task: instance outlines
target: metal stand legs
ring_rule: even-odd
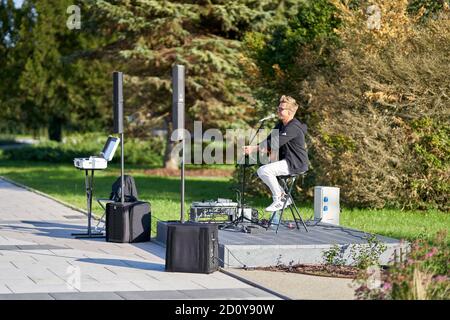
[[[289,207],[293,216],[297,229],[300,229],[299,225],[299,221],[301,222],[307,233],[309,231],[308,230],[304,221],[302,218],[298,209],[291,194],[294,185],[297,178],[297,176],[293,176],[286,179],[287,178],[282,178],[278,179],[281,180],[283,189],[286,194],[286,198],[284,202],[283,207],[280,211],[280,215],[276,230],[276,234],[278,232],[279,226],[282,220],[283,214],[286,208],[286,204],[289,199],[290,199],[292,204]],[[270,219],[268,225],[272,225],[272,221],[276,213],[275,211],[274,213]],[[289,187],[286,181],[292,178],[290,186]]]
[[[72,236],[75,236],[75,238],[103,238],[106,236],[102,233],[96,232],[92,232],[91,227],[92,208],[93,188],[94,170],[85,170],[85,181],[87,200],[88,223],[87,233],[72,233]],[[91,171],[91,175],[89,175],[89,171]]]

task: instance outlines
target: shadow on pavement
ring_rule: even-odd
[[[83,262],[112,266],[128,268],[132,268],[142,270],[161,271],[165,271],[165,264],[147,262],[130,260],[122,259],[115,259],[93,258],[81,258],[76,261]]]

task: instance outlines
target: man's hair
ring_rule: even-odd
[[[299,106],[298,105],[295,99],[289,96],[283,95],[284,96],[281,96],[279,103],[285,103],[286,105],[286,109],[291,111],[295,114]]]

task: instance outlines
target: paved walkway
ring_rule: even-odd
[[[234,269],[227,269],[227,271],[238,276],[251,281],[263,287],[268,288],[290,299],[313,300],[352,300],[356,298],[354,292],[356,288],[351,279],[315,276],[293,273],[269,271]]]
[[[210,274],[170,273],[164,271],[165,248],[152,242],[132,244],[109,243],[102,239],[75,240],[70,234],[74,232],[82,232],[86,230],[87,218],[82,214],[47,198],[11,184],[0,179],[0,299],[209,299],[280,299],[276,296],[220,272]]]

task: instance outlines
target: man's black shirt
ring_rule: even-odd
[[[279,148],[279,160],[286,159],[290,173],[298,173],[308,171],[308,156],[305,143],[305,135],[307,131],[307,126],[294,117],[290,122],[285,125],[280,121],[274,128],[279,130],[279,137],[273,136],[273,131],[261,145],[264,146],[264,142],[268,141],[266,146],[270,149]],[[278,137],[278,147],[276,140]]]

